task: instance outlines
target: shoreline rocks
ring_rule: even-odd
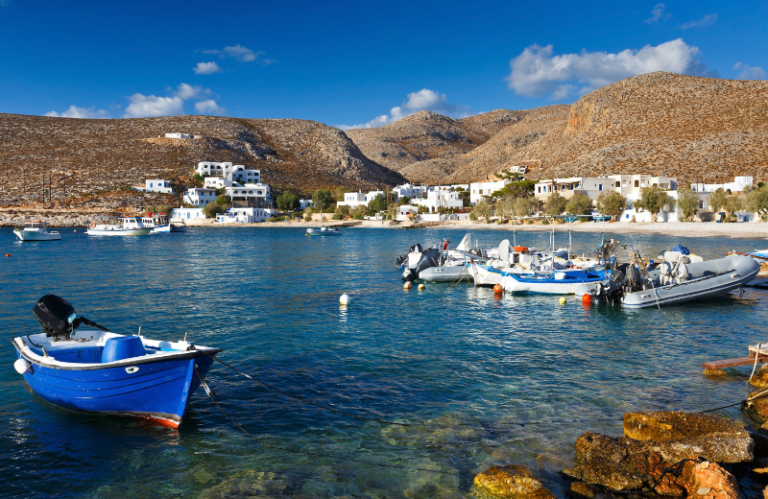
[[[473,491],[477,497],[491,499],[555,499],[554,495],[536,478],[528,467],[520,465],[508,465],[506,466],[493,466],[487,470],[475,476],[473,486]]]

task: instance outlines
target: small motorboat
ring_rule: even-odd
[[[13,230],[14,234],[22,241],[48,241],[61,240],[61,235],[56,231],[48,231],[46,224],[40,221],[33,221],[25,224],[23,228]]]
[[[730,252],[727,256],[743,256],[752,258],[760,264],[764,264],[768,265],[768,249],[764,249],[762,250],[755,250],[752,252],[738,252],[734,250]]]
[[[142,222],[145,227],[151,227],[151,234],[161,233],[184,232],[186,231],[186,227],[182,219],[175,219],[169,220],[166,213],[153,213],[149,212],[147,216],[142,218]]]
[[[152,340],[143,337],[116,334],[86,318],[77,316],[74,308],[66,300],[54,295],[44,295],[33,308],[34,316],[43,328],[43,333],[19,336],[12,340],[18,358],[13,365],[36,394],[46,401],[63,408],[80,411],[153,420],[165,426],[177,428],[186,414],[191,396],[201,384],[220,349],[194,345],[181,340],[176,342]],[[92,329],[78,329],[82,324]]]
[[[152,231],[153,227],[145,225],[142,217],[125,217],[120,219],[120,224],[100,224],[92,223],[86,232],[90,236],[123,236],[146,235]]]
[[[505,291],[513,293],[531,293],[564,295],[575,294],[579,286],[585,285],[606,284],[610,278],[610,273],[606,270],[599,270],[577,269],[578,270],[523,273],[503,271],[500,284],[504,287]]]
[[[341,235],[341,231],[335,228],[330,228],[324,226],[319,229],[315,228],[308,228],[306,235],[309,236],[336,236]]]

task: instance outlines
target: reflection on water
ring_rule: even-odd
[[[716,381],[702,377],[700,363],[708,359],[743,356],[747,344],[765,340],[765,293],[752,290],[719,300],[671,308],[625,311],[618,307],[585,307],[573,297],[561,305],[555,296],[494,296],[493,291],[466,286],[428,285],[424,291],[404,291],[393,259],[414,243],[435,244],[447,235],[457,243],[463,232],[432,229],[424,231],[348,230],[340,238],[306,238],[301,230],[192,229],[186,234],[125,238],[91,238],[64,229],[61,243],[16,243],[10,230],[0,230],[1,253],[13,253],[0,265],[0,324],[7,340],[0,354],[5,367],[0,373],[0,473],[4,497],[173,497],[280,496],[456,497],[468,494],[474,474],[495,463],[528,464],[558,496],[565,490],[558,471],[572,462],[574,440],[585,430],[619,434],[624,410],[699,409],[738,401],[746,391],[743,376]],[[413,423],[410,427],[386,426],[303,405],[215,365],[208,379],[223,407],[266,446],[238,432],[201,391],[193,397],[188,418],[178,431],[143,422],[75,413],[53,407],[34,396],[11,367],[14,357],[9,338],[40,330],[31,313],[32,304],[45,293],[57,293],[73,303],[80,313],[121,333],[141,332],[157,339],[178,340],[188,331],[191,342],[224,348],[223,358],[280,389],[329,406],[371,417]],[[681,243],[707,258],[717,258],[731,249],[752,250],[754,241],[618,235],[652,256]],[[592,253],[600,235],[573,234],[574,253]],[[544,247],[550,243],[547,233],[520,233],[517,244]],[[472,235],[491,246],[512,235],[507,232],[481,231]],[[338,306],[343,291],[352,297],[348,307]],[[568,239],[558,234],[558,247]],[[741,417],[735,408],[726,414]]]

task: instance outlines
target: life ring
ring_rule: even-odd
[[[90,228],[94,229],[96,226],[96,224],[95,223],[91,223]]]

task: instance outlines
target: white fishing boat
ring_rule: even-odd
[[[119,219],[119,224],[100,224],[92,223],[86,232],[90,236],[125,236],[146,235],[151,232],[153,227],[146,227],[141,217],[126,217]]]
[[[48,231],[45,223],[38,221],[34,221],[25,224],[23,228],[13,230],[14,234],[22,241],[48,241],[61,240],[61,235],[56,231]]]
[[[146,217],[142,217],[142,222],[145,227],[150,227],[153,234],[159,233],[186,232],[186,227],[182,219],[175,219],[169,220],[166,213],[161,212],[159,213],[155,213],[149,212]]]
[[[341,231],[335,228],[322,227],[318,229],[316,228],[308,228],[306,234],[308,236],[336,236],[341,235]]]

